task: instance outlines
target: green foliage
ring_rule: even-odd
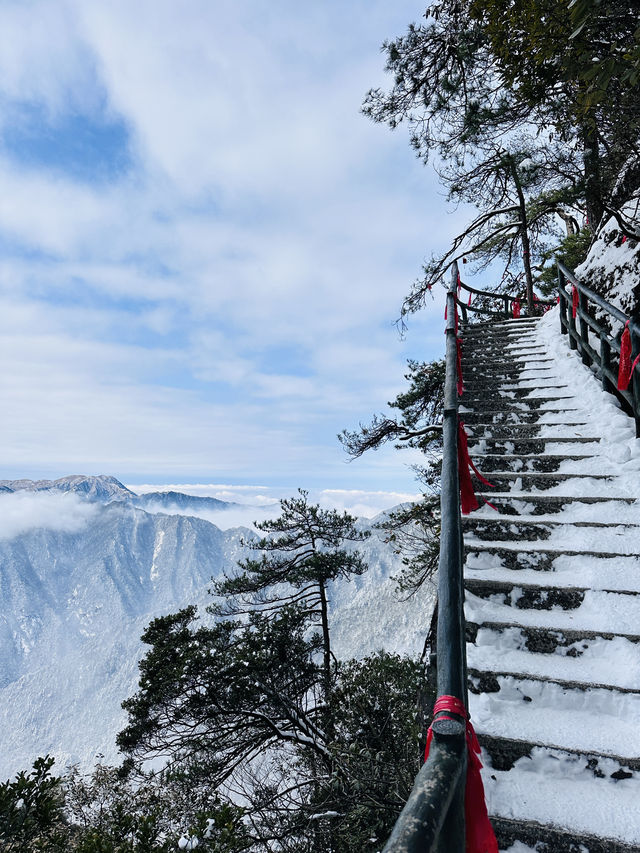
[[[65,823],[63,811],[64,798],[61,786],[61,779],[50,773],[55,761],[51,756],[36,758],[30,772],[21,771],[15,778],[0,785],[0,840],[2,847],[7,853],[46,850],[64,850],[63,841],[65,835]]]
[[[277,849],[285,853],[331,850],[338,853],[372,850],[374,832],[381,838],[387,833],[410,789],[420,758],[421,718],[415,706],[424,678],[421,664],[381,653],[361,662],[339,663],[332,655],[329,642],[328,581],[364,572],[363,558],[342,544],[362,541],[366,534],[358,530],[351,516],[309,505],[305,491],[297,497],[281,502],[281,516],[258,526],[266,535],[252,544],[262,557],[241,561],[239,574],[216,585],[216,592],[226,600],[211,610],[219,621],[202,625],[193,607],[153,621],[142,638],[151,647],[140,665],[140,690],[124,703],[130,721],[118,738],[134,778],[147,784],[146,762],[161,757],[166,763],[162,782],[196,794],[230,787],[245,803],[244,821],[251,849]],[[405,400],[407,406],[418,406],[417,398]],[[201,838],[202,829],[188,831]]]
[[[299,496],[280,501],[281,513],[278,518],[257,523],[256,527],[269,535],[248,543],[251,548],[262,552],[260,559],[249,559],[239,562],[242,573],[215,585],[215,592],[222,596],[249,596],[252,604],[258,606],[264,603],[260,593],[278,584],[286,584],[297,591],[311,584],[319,588],[338,578],[362,574],[366,569],[366,565],[359,554],[341,547],[345,541],[360,542],[366,539],[370,533],[356,529],[356,519],[345,512],[341,513],[309,504],[307,491],[299,490]],[[287,593],[282,591],[281,596],[286,599]]]
[[[139,778],[134,782],[120,769],[99,764],[91,775],[81,775],[75,769],[65,778],[66,808],[73,830],[69,848],[76,853],[175,853],[181,838],[198,838],[197,849],[214,853],[232,853],[246,849],[247,841],[242,821],[242,810],[223,802],[208,790],[166,773]]]
[[[425,489],[422,500],[402,507],[389,515],[379,526],[386,533],[386,539],[402,557],[404,568],[395,579],[401,592],[413,593],[436,572],[438,558],[440,525],[439,486],[441,451],[441,428],[444,404],[445,361],[441,360],[426,363],[409,360],[406,377],[408,388],[387,405],[400,413],[395,419],[376,415],[369,425],[360,424],[358,430],[341,432],[339,439],[351,457],[355,459],[368,450],[374,450],[392,440],[399,449],[408,447],[421,450],[425,455],[425,464],[414,467],[415,473]]]
[[[434,697],[426,693],[423,664],[411,659],[380,651],[362,660],[352,660],[340,664],[334,691],[336,706],[339,710],[335,740],[332,747],[340,772],[335,773],[329,783],[317,791],[310,806],[318,813],[336,813],[330,822],[333,847],[329,847],[329,834],[325,836],[328,844],[321,850],[332,849],[341,853],[373,853],[380,850],[409,794],[420,767],[428,721],[423,708],[433,703]]]
[[[318,710],[314,699],[320,670],[314,658],[321,642],[316,634],[307,637],[307,617],[302,607],[289,604],[270,617],[253,612],[245,623],[228,618],[211,626],[197,625],[195,608],[188,608],[174,615],[154,620],[143,636],[143,641],[152,646],[140,664],[140,690],[123,704],[129,715],[128,725],[118,736],[118,746],[133,759],[142,761],[154,757],[164,757],[169,768],[190,766],[190,773],[202,765],[212,789],[221,785],[239,767],[277,743],[313,742],[317,737]]]
[[[551,260],[556,258],[572,271],[585,260],[592,241],[590,232],[585,229],[578,232],[565,236],[549,255]],[[538,278],[539,287],[544,296],[551,295],[557,288],[557,275],[554,263],[550,266],[545,266]]]
[[[208,790],[195,787],[185,780],[165,774],[142,778],[133,782],[119,769],[98,765],[92,774],[82,775],[75,769],[60,777],[52,775],[53,757],[36,759],[31,773],[19,772],[14,779],[0,786],[0,839],[3,851],[10,853],[154,853],[174,853],[182,837],[198,839],[197,849],[207,853],[236,853],[247,849],[248,841],[242,821],[243,810],[222,801]]]
[[[637,19],[623,0],[440,0],[428,6],[425,24],[410,26],[406,35],[386,43],[387,69],[394,77],[389,91],[371,90],[364,101],[364,113],[394,128],[404,121],[410,126],[412,146],[425,161],[436,152],[439,175],[451,201],[471,203],[478,211],[444,253],[432,256],[402,305],[402,316],[423,308],[427,294],[455,260],[466,258],[479,271],[498,261],[503,265],[503,287],[532,292],[535,268],[543,268],[550,251],[561,239],[562,220],[585,221],[593,236],[604,215],[614,215],[626,236],[636,238],[637,227],[624,216],[623,205],[640,186],[640,102],[636,94],[640,78],[640,30]]]

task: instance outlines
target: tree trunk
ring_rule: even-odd
[[[527,314],[532,316],[534,312],[533,287],[533,279],[531,266],[530,249],[530,244],[528,230],[528,223],[526,211],[526,204],[519,175],[513,157],[509,156],[509,161],[511,173],[513,178],[518,198],[520,221],[520,232],[522,247],[522,257],[525,274],[526,288]]]
[[[331,711],[331,695],[332,691],[331,670],[331,653],[328,614],[328,608],[325,585],[324,581],[320,581],[319,585],[323,642],[323,682],[325,697],[325,701],[329,709],[327,726],[332,726]],[[330,740],[332,736],[327,732],[328,737]]]
[[[595,233],[602,218],[604,210],[602,203],[601,169],[598,139],[595,127],[587,114],[581,128],[581,136],[583,148],[583,161],[585,180],[585,199],[587,214],[588,226],[593,233]]]

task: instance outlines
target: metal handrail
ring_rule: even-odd
[[[612,351],[617,354],[619,363],[620,347],[620,339],[610,332],[589,313],[589,303],[596,305],[617,323],[624,327],[627,323],[630,332],[633,353],[640,353],[640,324],[634,319],[629,317],[590,288],[579,281],[561,262],[557,260],[558,292],[561,334],[569,334],[569,347],[578,351],[584,364],[600,373],[603,389],[616,396],[624,410],[635,419],[636,436],[640,438],[640,370],[637,366],[634,370],[629,389],[620,391],[617,386],[617,367],[612,358]],[[570,296],[566,289],[567,282],[578,291],[578,304],[575,318],[569,304]],[[599,340],[599,350],[595,349],[591,344],[590,335],[591,331]],[[576,322],[579,318],[580,325],[579,332]]]
[[[457,298],[458,288],[503,302],[505,310],[498,312],[483,308],[474,310],[488,317],[507,318],[511,316],[509,307],[517,298],[505,294],[478,290],[460,281],[458,266],[454,262],[446,302],[446,366],[444,392],[443,445],[441,484],[441,531],[438,576],[437,671],[437,696],[455,696],[468,708],[466,648],[464,609],[463,548],[459,485],[458,455],[457,326],[457,308],[461,307],[463,322],[467,322],[467,306]],[[466,721],[448,712],[445,720],[440,712],[435,715],[431,728],[433,735],[428,757],[418,774],[412,791],[384,848],[382,853],[465,853],[464,791],[467,765]],[[555,304],[551,301],[540,300],[540,305]]]
[[[446,364],[444,393],[443,450],[441,484],[441,529],[438,580],[437,671],[437,696],[453,695],[467,705],[466,650],[463,605],[463,559],[458,470],[458,428],[456,291],[458,286],[458,269],[454,264],[452,281],[447,293]],[[428,758],[418,774],[413,790],[382,853],[465,853],[464,803],[464,780],[466,776],[466,745],[465,722],[462,718],[443,720],[437,714],[432,725],[433,737]]]
[[[456,297],[456,303],[461,308],[462,318],[464,323],[468,323],[468,312],[481,313],[486,316],[507,319],[512,316],[513,308],[513,302],[520,301],[520,297],[498,292],[486,291],[475,288],[463,282],[459,278],[457,263],[454,262],[453,268],[457,277],[457,287],[461,288],[470,293],[503,301],[503,306],[502,311],[491,311],[485,308],[479,308],[466,304]],[[552,306],[555,300],[547,300],[535,297],[534,307],[547,305]]]

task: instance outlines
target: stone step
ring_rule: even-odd
[[[489,365],[481,368],[475,361],[466,360],[463,353],[463,376],[465,380],[476,380],[480,382],[497,381],[521,381],[521,376],[528,380],[538,375],[542,378],[555,378],[556,366],[545,362],[539,365],[530,366],[520,363],[514,365],[503,360],[499,363]]]
[[[580,646],[584,644],[584,652],[590,647],[588,641],[623,639],[635,645],[640,643],[640,635],[605,631],[592,631],[585,629],[554,628],[522,625],[516,622],[487,622],[477,623],[467,619],[466,623],[467,643],[475,643],[480,629],[502,633],[515,630],[521,634],[524,648],[537,654],[554,654],[558,648],[568,648],[577,658],[580,654]]]
[[[495,505],[501,515],[520,516],[532,516],[556,514],[573,505],[591,506],[595,504],[600,505],[613,502],[614,512],[618,512],[623,509],[636,503],[634,498],[615,497],[596,497],[580,496],[576,497],[548,495],[533,495],[529,493],[516,494],[506,493],[495,494],[485,490],[477,494],[478,498],[489,501]],[[602,511],[599,507],[595,507],[596,511]],[[570,457],[578,460],[581,457]],[[474,459],[478,459],[477,454]]]
[[[509,328],[517,328],[529,326],[536,326],[540,321],[541,317],[532,317],[522,316],[518,318],[511,317],[498,320],[491,320],[483,322],[477,322],[465,324],[464,328],[468,330],[479,330]]]
[[[557,682],[592,683],[621,690],[637,690],[640,683],[640,636],[635,639],[613,634],[607,638],[596,632],[586,636],[584,631],[552,630],[506,623],[494,622],[486,624],[469,625],[468,636],[473,636],[474,642],[467,644],[468,668],[474,670],[501,673],[515,673],[535,679],[549,679]]]
[[[464,545],[464,553],[468,565],[490,565],[513,571],[524,570],[532,570],[538,572],[548,572],[553,571],[553,563],[560,558],[602,557],[623,558],[634,556],[625,551],[619,550],[615,552],[565,548],[529,547],[525,552],[517,547],[510,547],[505,543],[492,544],[479,541],[471,542],[467,540]]]
[[[582,604],[585,596],[586,588],[582,587],[560,587],[544,586],[473,577],[466,575],[464,583],[464,588],[479,598],[487,598],[494,596],[502,601],[505,605],[519,609],[541,609],[550,610],[556,607],[566,610],[574,610]]]
[[[531,363],[547,357],[547,347],[531,344],[518,346],[509,344],[505,345],[494,344],[488,341],[486,344],[473,347],[473,352],[468,354],[468,358],[476,363],[486,361],[501,360],[503,364],[507,363],[522,362]],[[464,360],[466,361],[464,348],[462,354]]]
[[[482,439],[506,439],[512,441],[518,439],[538,438],[563,442],[575,438],[584,438],[585,429],[589,425],[582,420],[573,420],[562,424],[547,424],[543,423],[508,425],[493,424],[489,425],[470,425],[467,434],[469,439],[475,441]],[[599,438],[590,437],[590,441],[600,441]],[[582,433],[577,432],[581,429]]]
[[[501,683],[508,680],[511,684],[523,681],[554,685],[568,691],[579,691],[583,693],[590,690],[609,691],[619,694],[626,694],[640,697],[640,688],[620,687],[600,683],[559,679],[543,675],[531,674],[498,670],[481,670],[469,667],[468,673],[469,679],[468,688],[471,693],[478,695],[485,693],[499,693],[501,688]],[[626,764],[634,763],[640,769],[640,754],[634,758],[626,758]],[[581,749],[573,749],[569,751],[580,754]]]
[[[624,591],[609,591],[598,589],[586,589],[582,601],[569,611],[558,608],[548,610],[534,607],[520,609],[504,601],[517,601],[517,594],[510,596],[499,594],[493,597],[482,598],[467,590],[465,596],[465,615],[470,621],[478,623],[505,623],[516,622],[520,625],[543,630],[578,630],[591,631],[599,634],[613,630],[614,634],[627,636],[634,635],[640,631],[640,623],[639,616],[640,606],[637,593],[628,593]]]
[[[515,380],[508,377],[501,379],[491,376],[484,379],[474,378],[464,381],[465,391],[470,391],[475,390],[482,391],[486,389],[492,392],[497,388],[505,392],[522,390],[526,389],[530,391],[541,389],[566,389],[570,387],[565,384],[558,384],[559,380],[555,377],[547,377],[552,381],[541,384],[533,384],[529,378],[522,380]]]
[[[543,356],[532,358],[524,356],[513,358],[503,356],[493,356],[489,358],[472,356],[466,356],[463,349],[462,358],[462,365],[464,369],[463,373],[470,372],[506,372],[539,369],[538,365],[548,365],[555,364],[555,360],[550,357]]]
[[[533,759],[532,752],[550,748],[544,743],[512,738],[498,737],[482,733],[478,738],[481,745],[491,760],[491,765],[495,770],[507,771],[513,768],[514,764],[522,758]],[[640,758],[636,757],[615,756],[615,758],[595,752],[587,753],[577,750],[566,749],[559,751],[584,761],[584,768],[592,773],[595,779],[611,778],[618,782],[623,778],[630,778],[640,772]],[[610,762],[614,762],[617,768],[612,770]]]
[[[564,461],[574,461],[587,460],[593,457],[586,455],[547,454],[543,455],[490,454],[474,453],[473,460],[477,467],[483,472],[512,470],[516,472],[556,472]]]
[[[569,480],[580,481],[587,481],[590,486],[592,481],[605,481],[610,482],[614,479],[610,475],[598,474],[593,475],[555,472],[550,473],[540,472],[502,472],[492,472],[488,478],[492,486],[499,491],[505,491],[515,486],[518,491],[533,489],[544,491],[559,486]],[[474,487],[483,488],[485,484],[472,475]]]
[[[640,691],[629,692],[610,687],[594,687],[588,684],[579,684],[575,686],[523,676],[493,674],[482,686],[487,687],[469,695],[470,712],[477,733],[498,737],[533,740],[548,744],[550,748],[602,754],[614,759],[631,751],[631,758],[639,756],[637,728],[640,724]]]
[[[524,388],[518,391],[505,391],[498,389],[494,391],[469,391],[465,389],[461,399],[462,405],[472,407],[479,404],[486,409],[489,401],[498,403],[501,408],[503,404],[520,405],[524,403],[546,403],[558,400],[571,400],[575,403],[577,401],[573,394],[534,394],[530,388]]]
[[[591,534],[591,538],[597,533],[602,542],[608,539],[613,545],[617,539],[630,549],[628,553],[637,553],[640,549],[640,528],[637,523],[605,522],[594,520],[564,522],[560,521],[522,520],[508,516],[504,518],[496,513],[482,515],[475,514],[463,517],[462,524],[466,539],[470,545],[475,540],[502,542],[518,542],[525,551],[532,542],[548,540],[553,537],[559,541],[578,541],[584,535]],[[615,539],[611,539],[610,533],[614,533]]]
[[[538,424],[543,423],[547,424],[562,425],[571,417],[577,417],[579,410],[573,408],[561,409],[557,408],[529,409],[525,411],[514,409],[507,411],[492,409],[479,409],[467,410],[464,406],[459,410],[462,420],[466,423],[488,428],[498,425],[511,424],[517,426],[521,424]],[[549,416],[555,416],[555,420],[550,420]]]
[[[543,454],[547,447],[552,448],[557,452],[558,448],[566,448],[582,450],[589,454],[600,447],[600,438],[591,436],[547,437],[525,437],[511,438],[506,435],[502,437],[476,437],[468,435],[468,447],[475,453],[486,452],[514,454],[517,450],[526,455]]]
[[[508,320],[502,323],[490,324],[468,324],[463,327],[461,333],[463,338],[466,337],[482,339],[487,335],[521,335],[534,333],[537,329],[537,321],[533,320],[529,320],[522,322],[516,326],[511,324],[515,321]]]
[[[519,848],[520,853],[536,852],[541,853],[638,853],[640,846],[634,842],[628,843],[615,838],[601,837],[571,829],[546,825],[523,817],[515,819],[490,813],[490,818],[498,843],[500,851],[512,851],[517,842],[526,846]],[[611,823],[616,813],[614,800],[614,810],[608,815],[606,822],[609,828],[614,829]],[[604,814],[603,803],[595,802],[594,807],[600,815]],[[549,789],[546,795],[553,796],[553,792]],[[525,791],[519,791],[521,797]],[[621,806],[626,809],[626,802]],[[541,791],[540,799],[544,798]],[[579,805],[585,805],[578,800]]]

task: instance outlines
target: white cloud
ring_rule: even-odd
[[[37,528],[63,532],[79,532],[92,520],[98,510],[98,505],[86,501],[71,493],[28,492],[22,491],[16,493],[0,494],[0,539],[9,539]]]
[[[127,122],[132,167],[125,176],[99,187],[0,157],[0,231],[29,249],[28,256],[6,257],[0,269],[0,307],[4,328],[0,392],[11,415],[0,427],[3,446],[16,474],[102,469],[122,476],[261,477],[271,481],[369,485],[379,482],[401,490],[411,481],[402,463],[384,452],[347,469],[334,435],[379,409],[401,389],[404,360],[414,345],[400,342],[392,326],[402,296],[419,268],[427,239],[444,240],[450,227],[434,199],[432,177],[416,162],[403,137],[374,126],[358,114],[364,90],[382,77],[378,45],[423,12],[418,2],[303,5],[284,0],[269,4],[187,0],[179,8],[168,0],[99,3],[95,0],[41,1],[0,7],[0,40],[9,50],[0,64],[0,99],[43,102],[49,110],[107,111]],[[437,333],[420,339],[420,358],[441,353],[440,316]]]
[[[296,495],[296,488],[270,487],[259,485],[241,485],[206,483],[177,483],[160,485],[146,484],[128,484],[128,488],[139,494],[163,491],[175,491],[202,497],[212,497],[223,501],[239,503],[244,506],[218,511],[202,511],[195,512],[175,509],[175,512],[203,517],[221,527],[227,528],[239,524],[250,526],[253,521],[277,516],[279,512],[279,499]],[[401,503],[418,500],[421,495],[415,492],[398,492],[378,490],[330,489],[319,489],[309,488],[309,499],[311,503],[319,503],[323,508],[349,512],[358,517],[370,518]],[[157,507],[156,511],[167,511]]]

